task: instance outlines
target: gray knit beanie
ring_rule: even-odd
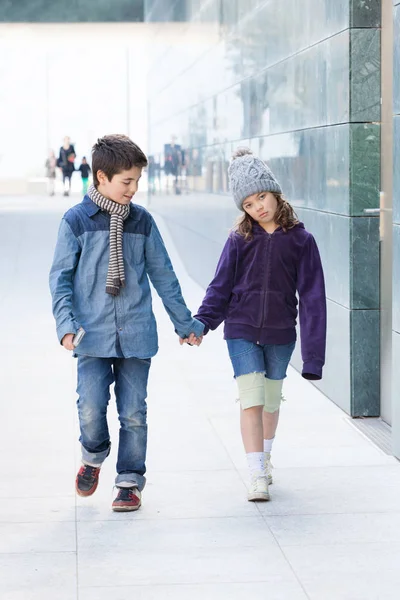
[[[247,197],[256,193],[267,192],[282,194],[282,190],[280,185],[271,171],[266,164],[252,153],[250,149],[246,148],[238,148],[232,158],[228,171],[230,187],[233,194],[234,200],[239,210],[243,210],[242,206],[243,202]]]

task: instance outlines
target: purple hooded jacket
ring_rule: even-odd
[[[307,379],[321,379],[325,356],[326,334],[326,301],[323,270],[317,245],[312,235],[300,223],[286,232],[280,227],[270,235],[258,224],[253,224],[253,239],[247,241],[236,232],[231,233],[222,252],[213,281],[209,286],[196,318],[205,324],[205,332],[215,329],[225,320],[224,339],[241,338],[260,344],[288,344],[296,340],[297,299],[296,290],[299,297],[300,330],[303,365],[302,375]]]

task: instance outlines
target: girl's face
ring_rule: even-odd
[[[246,213],[250,215],[253,219],[262,225],[274,222],[275,215],[277,210],[278,204],[277,200],[273,193],[269,192],[260,192],[262,193],[257,193],[250,196],[245,199],[242,206]]]

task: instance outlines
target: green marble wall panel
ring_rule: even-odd
[[[55,2],[51,0],[3,0],[0,4],[0,22],[27,22],[48,23],[55,22],[59,23],[80,22],[144,22],[144,0],[110,0],[72,0],[68,2]]]
[[[379,229],[379,217],[365,217],[363,218],[350,218],[350,251],[349,255],[350,269],[350,305],[352,309],[379,309],[380,303],[379,285],[380,277]]]
[[[367,27],[380,27],[381,19],[381,0],[350,0],[350,26],[358,28]]]
[[[381,75],[380,62],[380,30],[376,29],[353,29],[350,33],[350,95],[351,99],[350,104],[350,120],[354,122],[371,121],[380,121],[380,79]]]
[[[371,123],[350,124],[350,159],[349,163],[350,173],[350,178],[349,193],[350,197],[349,214],[353,216],[363,216],[365,209],[378,207],[380,203],[380,146],[381,142],[380,137],[380,125]]]
[[[353,310],[350,315],[351,335],[350,355],[351,375],[351,416],[375,417],[380,416],[380,310]]]

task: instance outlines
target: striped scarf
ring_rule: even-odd
[[[123,205],[115,202],[105,197],[97,191],[97,190],[92,184],[88,191],[89,198],[101,209],[110,214],[110,251],[109,262],[106,285],[106,292],[114,296],[118,295],[121,287],[125,286],[125,278],[123,256],[123,230],[124,222],[128,217],[130,213],[130,209],[129,205]]]

